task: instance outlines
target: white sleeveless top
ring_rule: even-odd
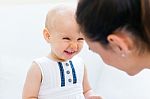
[[[42,74],[42,80],[41,87],[40,87],[38,99],[85,99],[83,93],[83,88],[82,84],[83,82],[84,68],[84,64],[81,59],[81,58],[75,56],[72,59],[64,62],[57,62],[52,60],[47,57],[43,57],[38,59],[35,59],[34,62],[38,64],[41,70]]]

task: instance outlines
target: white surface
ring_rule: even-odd
[[[0,37],[0,99],[21,99],[23,84],[25,79],[26,73],[33,59],[39,57],[46,55],[49,51],[49,47],[44,40],[42,36],[42,30],[44,26],[45,16],[48,10],[53,5],[49,4],[38,5],[6,6],[1,6],[0,9]],[[104,66],[104,64],[98,55],[95,54],[88,50],[87,46],[86,44],[80,54],[84,59],[88,68],[90,80],[92,86],[96,92],[104,97],[104,99],[150,99],[150,70],[146,70],[135,76],[131,77],[125,73],[115,69],[109,66]]]
[[[25,4],[45,4],[43,3],[47,4],[45,3],[50,3],[54,2],[52,3],[59,2],[75,2],[78,0],[0,0],[0,5],[4,5],[2,4],[6,5],[11,4],[12,5]]]

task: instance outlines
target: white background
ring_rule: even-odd
[[[45,17],[47,12],[54,4],[54,3],[40,4],[28,4],[30,3],[16,5],[8,4],[0,5],[0,99],[21,99],[23,84],[25,79],[26,73],[33,59],[39,57],[46,56],[49,52],[49,46],[44,40],[42,34],[42,30],[44,26]],[[127,75],[127,74],[112,67],[104,64],[99,56],[92,52],[88,50],[88,46],[85,44],[84,48],[80,54],[83,58],[86,63],[88,71],[89,77],[93,90],[97,92],[100,95],[104,97],[104,99],[150,99],[150,70],[145,70],[141,72],[141,73],[137,75],[132,77]],[[73,5],[76,3],[72,3]]]

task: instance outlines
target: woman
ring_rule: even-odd
[[[76,19],[81,28],[82,33],[83,33],[88,44],[91,50],[97,53],[101,56],[103,60],[106,64],[111,65],[123,71],[124,71],[130,75],[134,75],[138,73],[142,70],[146,68],[150,68],[150,10],[149,12],[150,6],[150,0],[80,0],[78,4],[76,14],[77,18]]]

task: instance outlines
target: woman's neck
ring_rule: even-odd
[[[149,68],[150,70],[150,53],[146,53],[148,54],[145,54],[137,56],[136,64],[137,62],[138,64],[136,65],[140,65],[138,66],[144,69]]]

